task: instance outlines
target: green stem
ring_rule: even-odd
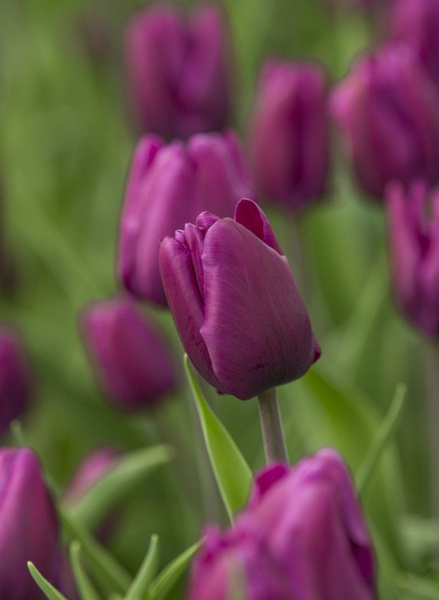
[[[428,412],[429,428],[430,458],[430,481],[431,505],[433,517],[439,517],[439,343],[435,341],[430,345],[429,368]]]
[[[280,461],[285,463],[289,462],[280,412],[275,389],[273,389],[259,395],[258,400],[260,419],[267,464],[276,461]]]

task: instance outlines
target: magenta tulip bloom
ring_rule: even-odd
[[[432,336],[439,336],[439,189],[434,190],[430,194],[426,185],[419,183],[415,184],[406,192],[400,184],[395,184],[388,187],[387,198],[388,230],[392,272],[396,301],[408,319],[426,334]]]
[[[176,373],[172,356],[166,344],[154,327],[148,323],[144,317],[130,300],[116,298],[102,302],[98,302],[86,308],[82,316],[82,332],[93,363],[102,386],[116,407],[133,410],[155,406],[165,395],[172,391],[176,383]]]
[[[132,107],[139,123],[145,133],[156,133],[168,139],[179,137],[185,138],[199,132],[219,131],[226,126],[230,110],[230,86],[228,68],[228,37],[222,13],[216,5],[206,5],[195,9],[187,20],[172,6],[161,5],[148,8],[133,17],[127,29],[125,45],[126,61]]]
[[[64,501],[68,504],[74,505],[81,500],[87,493],[91,489],[115,467],[119,459],[118,453],[113,447],[105,447],[94,451],[87,455],[79,466],[77,470],[64,493]]]
[[[28,405],[31,393],[31,380],[25,352],[20,339],[12,329],[3,327],[0,331],[0,433],[7,430],[11,422],[22,414]]]
[[[210,527],[206,533],[206,540],[194,565],[188,598],[192,600],[228,600],[228,592],[234,587],[244,590],[246,600],[371,600],[375,600],[375,563],[370,538],[347,470],[340,456],[332,449],[322,449],[314,456],[302,459],[293,469],[277,462],[268,467],[257,476],[248,507],[236,520],[234,526],[224,534]]]
[[[62,558],[58,541],[58,527],[55,511],[50,497],[44,483],[37,458],[31,450],[26,448],[9,448],[0,450],[0,598],[10,600],[42,600],[46,597],[38,588],[28,571],[27,561],[33,562],[38,569],[53,585],[58,586],[62,567]]]
[[[276,62],[270,59],[263,67],[260,79],[255,109],[252,121],[250,136],[250,153],[252,172],[260,193],[269,199],[289,208],[296,209],[306,207],[310,202],[322,196],[326,190],[328,171],[329,146],[326,95],[326,76],[323,68],[316,64],[310,63]]]
[[[297,289],[286,258],[282,255],[273,231],[264,214],[252,200],[241,200],[236,208],[234,219],[218,217],[206,212],[199,215],[195,225],[187,224],[184,230],[164,239],[160,252],[160,267],[168,302],[184,347],[194,365],[204,378],[221,392],[233,394],[241,399],[248,399],[276,386],[296,379],[305,373],[318,356],[319,350],[313,337],[307,311]]]
[[[350,74],[337,87],[333,96],[333,112],[343,134],[359,182],[366,192],[378,199],[383,199],[386,185],[393,180],[398,180],[406,185],[419,178],[433,184],[439,177],[439,94],[414,55],[406,45],[394,44],[354,64]]]
[[[220,216],[232,216],[240,197],[252,195],[252,188],[246,169],[242,152],[234,135],[227,133],[194,136],[187,143],[175,142],[166,146],[155,136],[145,137],[135,150],[126,192],[120,226],[118,273],[127,290],[141,298],[147,299],[159,305],[166,306],[166,300],[158,265],[159,242],[167,235],[173,235],[174,231],[184,227],[185,223],[194,221],[200,212],[208,210]]]

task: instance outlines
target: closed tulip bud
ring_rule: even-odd
[[[439,336],[439,288],[437,284],[439,280],[439,189],[429,192],[427,186],[421,183],[413,184],[407,192],[400,184],[394,183],[388,187],[387,196],[388,235],[395,297],[398,304],[408,319],[429,336]]]
[[[334,116],[342,131],[359,182],[366,192],[378,199],[383,199],[386,185],[393,180],[398,180],[406,185],[419,178],[433,184],[439,177],[439,94],[414,55],[406,45],[395,44],[386,47],[373,55],[362,59],[354,65],[349,75],[335,89],[332,105]]]
[[[32,450],[25,448],[10,448],[0,450],[0,598],[10,600],[42,600],[46,597],[38,588],[28,571],[27,561],[33,562],[42,575],[55,586],[59,586],[62,567],[62,557],[58,541],[58,528],[56,516],[50,497],[44,483],[38,461]]]
[[[82,332],[98,377],[104,390],[115,405],[120,408],[130,410],[153,407],[167,394],[172,391],[176,383],[176,373],[172,356],[161,336],[147,321],[130,300],[116,298],[94,304],[86,308],[82,315]]]
[[[202,134],[192,137],[187,143],[175,142],[165,146],[158,138],[151,136],[145,137],[135,150],[126,192],[120,226],[118,273],[127,290],[136,295],[166,307],[166,298],[160,276],[158,261],[160,241],[167,235],[171,235],[188,222],[193,222],[201,211],[208,210],[220,216],[232,216],[237,203],[242,196],[252,195],[252,189],[242,153],[234,134]]]
[[[228,68],[228,37],[222,13],[217,6],[207,5],[196,8],[186,20],[175,7],[162,5],[146,9],[133,17],[127,29],[125,44],[126,62],[131,103],[138,122],[144,132],[158,133],[168,139],[179,137],[185,138],[195,133],[221,130],[226,125],[230,110],[230,86]]]
[[[206,540],[193,568],[189,594],[189,600],[226,600],[231,597],[231,590],[241,590],[246,600],[307,600],[311,598],[321,600],[375,600],[375,563],[369,535],[347,470],[340,456],[332,449],[323,449],[313,456],[303,459],[293,469],[277,462],[272,464],[257,476],[248,507],[236,520],[234,526],[224,534],[213,528],[207,531]]]
[[[329,149],[326,95],[326,77],[323,68],[316,64],[310,63],[277,62],[272,60],[266,63],[262,70],[254,113],[251,124],[250,139],[250,155],[252,172],[258,188],[259,193],[276,202],[291,209],[299,209],[305,207],[309,202],[318,198],[325,192],[327,182]]]
[[[252,200],[241,200],[237,205],[234,218],[219,218],[207,212],[200,214],[195,225],[187,224],[184,230],[176,232],[174,237],[166,237],[161,245],[160,256],[161,273],[169,304],[182,342],[193,364],[205,379],[223,393],[230,393],[241,399],[247,399],[302,376],[317,358],[319,350],[313,337],[307,311],[297,289],[286,258],[282,255],[273,231],[264,214]]]
[[[113,469],[119,460],[118,453],[113,447],[105,447],[94,451],[87,455],[79,466],[77,470],[64,493],[64,501],[70,505],[74,505],[83,499],[86,494],[90,490]]]
[[[11,329],[3,327],[0,331],[0,433],[6,431],[12,421],[20,416],[25,410],[30,398],[31,392],[31,379],[24,349],[20,340],[14,331]]]

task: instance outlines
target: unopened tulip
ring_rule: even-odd
[[[117,451],[111,447],[105,447],[94,451],[87,455],[79,466],[77,470],[64,493],[64,500],[68,505],[73,505],[80,501],[87,493],[91,489],[113,469],[117,463],[119,459]]]
[[[188,224],[173,237],[166,237],[161,245],[160,262],[162,277],[169,305],[184,347],[194,365],[204,378],[221,392],[233,394],[241,399],[248,399],[276,386],[296,379],[305,373],[318,356],[319,350],[313,337],[307,311],[297,289],[286,258],[282,255],[270,224],[256,203],[250,200],[241,200],[237,206],[234,218],[220,218],[206,211],[198,216],[196,225]]]
[[[82,314],[82,332],[98,377],[109,398],[117,407],[130,410],[152,407],[174,388],[176,381],[176,374],[173,360],[165,342],[153,326],[148,323],[144,317],[130,300],[115,298],[88,306]]]
[[[419,178],[431,184],[439,179],[439,93],[415,56],[407,46],[402,44],[393,44],[355,63],[349,75],[335,89],[332,105],[334,115],[343,134],[359,182],[366,192],[378,199],[383,199],[386,184],[397,179],[406,185]]]
[[[317,64],[301,62],[284,62],[269,60],[264,66],[261,73],[255,109],[251,124],[249,145],[251,168],[260,194],[275,202],[292,209],[304,208],[312,201],[322,196],[327,186],[329,148],[326,94],[326,76],[323,68]]]
[[[208,210],[220,216],[233,216],[235,207],[241,197],[253,195],[242,152],[234,135],[226,134],[200,134],[192,137],[187,143],[175,142],[165,146],[160,139],[154,136],[146,136],[135,150],[125,196],[120,226],[118,273],[127,290],[136,295],[166,307],[166,300],[158,265],[159,242],[167,235],[172,235],[176,229],[183,228],[185,223],[194,221],[200,212]]]
[[[42,600],[46,597],[38,588],[28,571],[27,561],[33,562],[42,575],[54,585],[59,587],[62,568],[62,558],[58,541],[58,527],[55,511],[43,480],[39,463],[33,452],[26,448],[9,448],[0,450],[0,598],[10,600]]]
[[[389,242],[391,258],[391,268],[394,285],[395,298],[407,318],[429,336],[439,336],[439,188],[429,192],[426,185],[419,183],[415,184],[407,191],[399,184],[389,185],[387,192],[387,209]]]
[[[234,526],[224,533],[210,527],[206,533],[206,540],[194,565],[188,598],[192,600],[227,600],[235,593],[249,600],[375,600],[375,564],[370,538],[347,470],[340,456],[332,449],[322,449],[314,456],[303,459],[293,469],[277,462],[272,464],[257,476],[248,507],[236,520]]]
[[[139,123],[145,133],[156,133],[168,139],[179,137],[185,138],[195,133],[222,130],[226,124],[230,110],[230,86],[228,68],[228,37],[222,13],[217,6],[207,5],[196,8],[186,20],[174,6],[161,5],[148,8],[133,17],[127,29],[125,44],[126,62],[132,106]]]
[[[4,327],[0,329],[0,433],[8,429],[11,422],[23,413],[29,401],[31,393],[31,386],[30,375],[24,349],[20,340],[15,332],[9,328]]]

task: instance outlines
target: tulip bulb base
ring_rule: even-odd
[[[265,452],[267,464],[278,461],[288,464],[288,457],[281,417],[275,389],[272,389],[258,396],[259,412]]]

